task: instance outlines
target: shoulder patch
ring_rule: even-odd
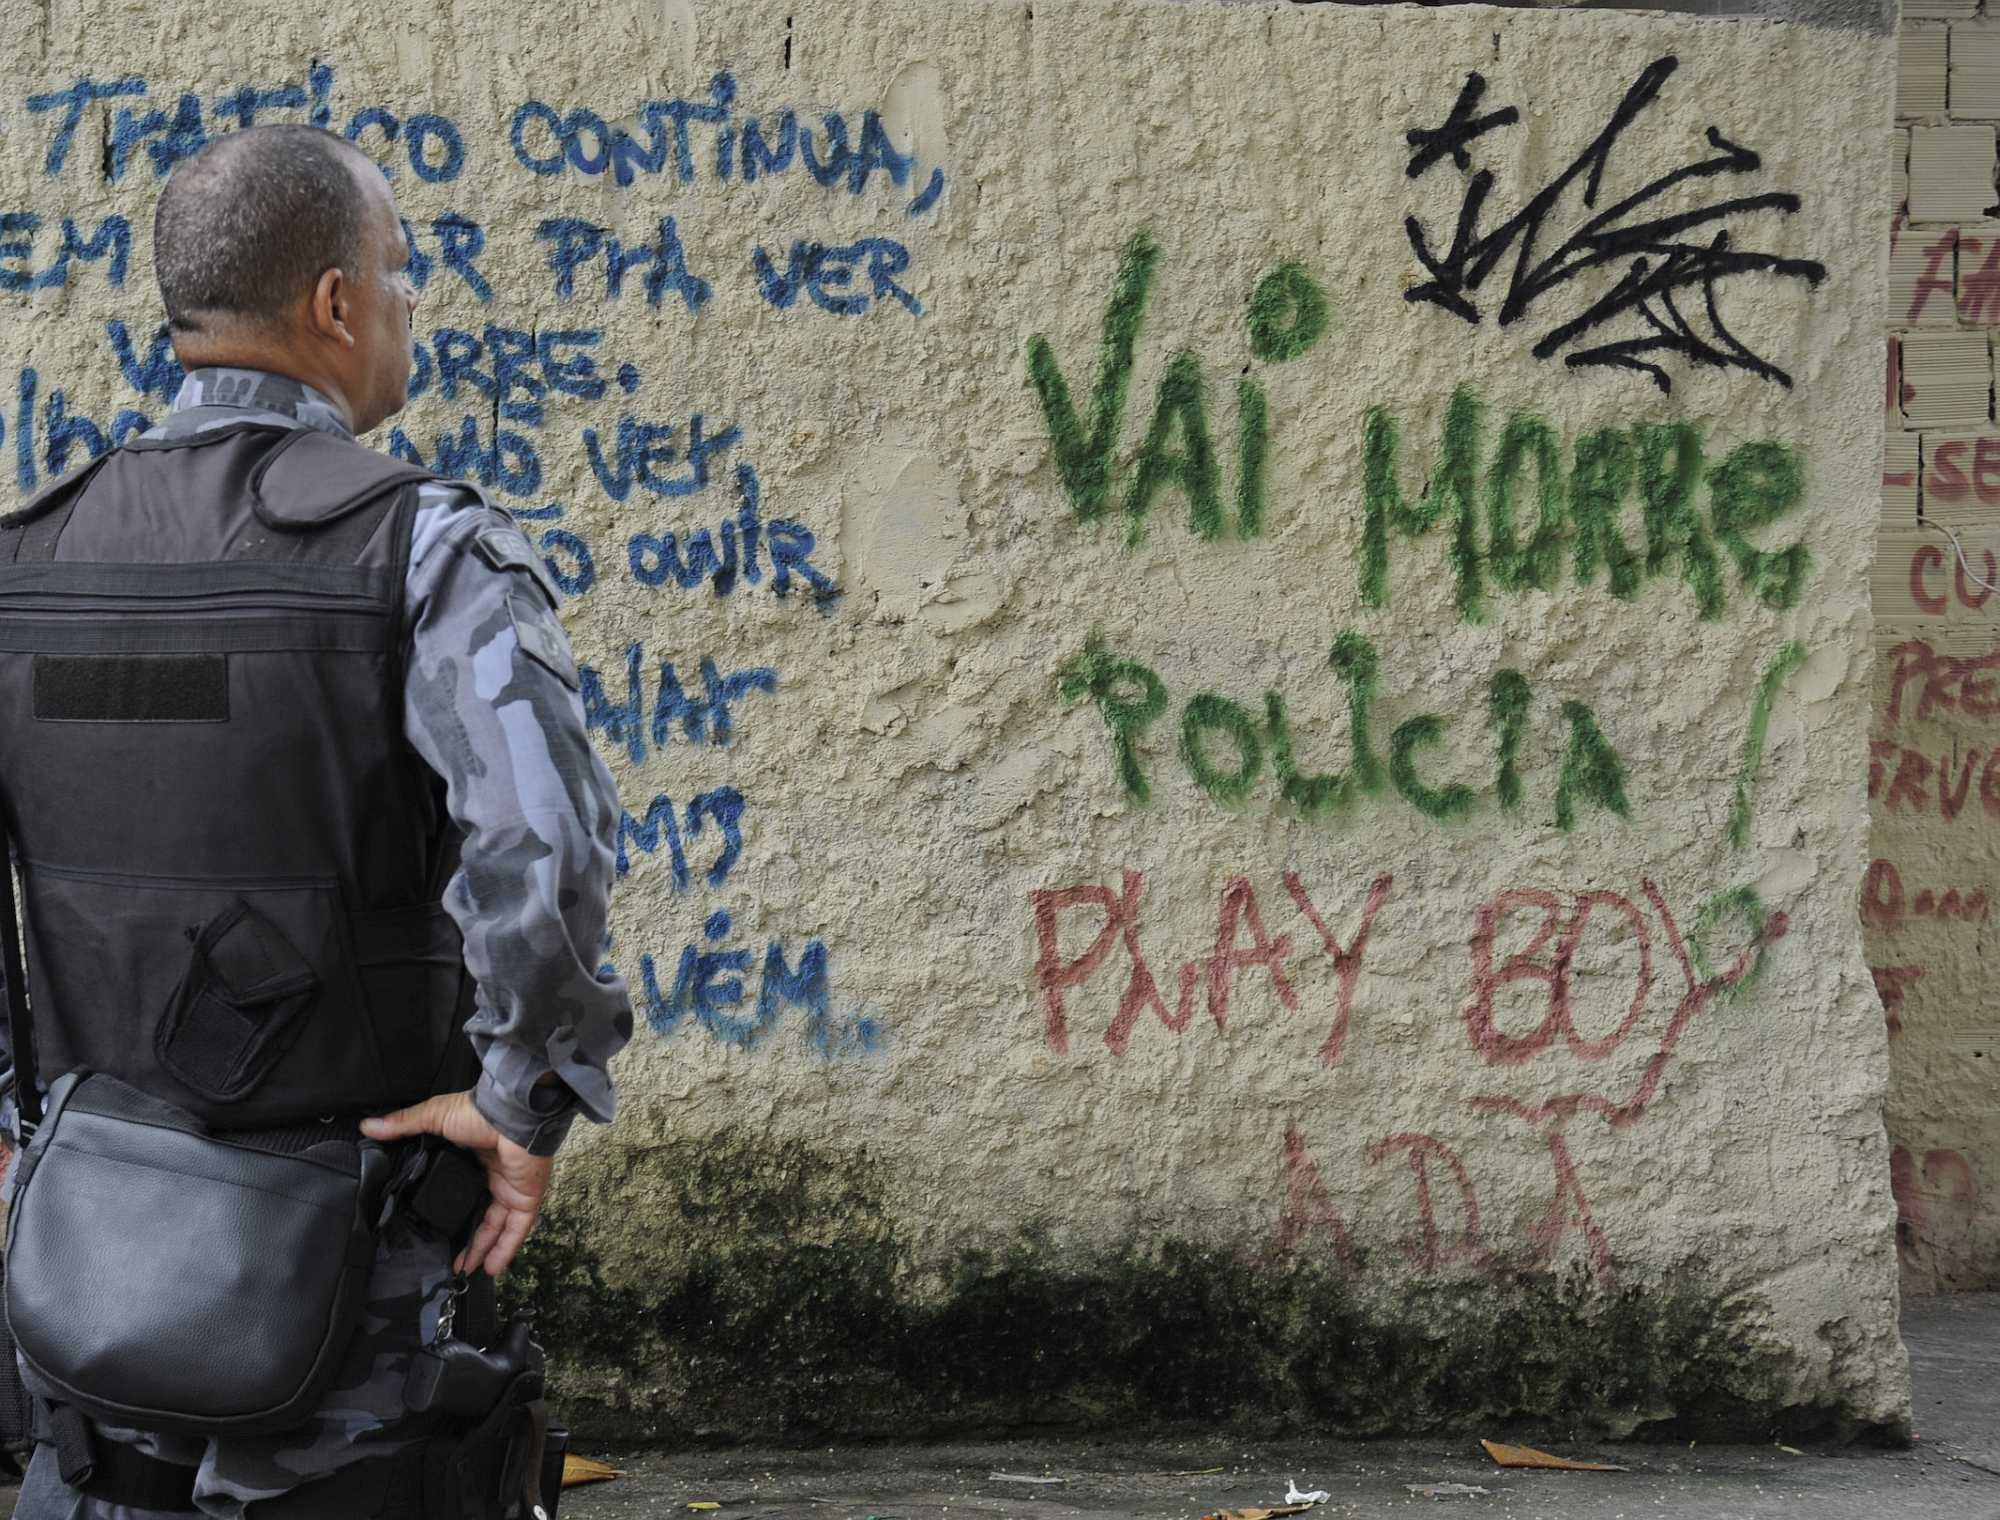
[[[580,675],[567,637],[552,606],[543,605],[536,597],[517,586],[508,592],[508,610],[517,641],[523,653],[548,670],[573,692],[580,688]]]
[[[480,529],[473,539],[472,547],[481,559],[497,572],[525,572],[532,578],[553,608],[561,606],[561,597],[547,569],[518,528],[498,524]]]

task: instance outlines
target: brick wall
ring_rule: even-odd
[[[2000,327],[2000,192],[1996,192],[1996,130],[2000,130],[2000,10],[1982,14],[1979,0],[1911,0],[1903,9],[1893,147],[1883,510],[1874,592],[1878,657],[1870,784],[1874,827],[1860,910],[1892,1047],[1888,1120],[1905,1287],[1917,1291],[1990,1286],[2000,1279],[2000,1213],[1992,1193],[2000,1168],[2000,1001],[1984,951],[2000,889],[2000,624],[2000,599],[1981,582],[2000,584],[2000,430],[1994,419],[1994,334]],[[1965,561],[1941,529],[1958,535]]]
[[[2000,435],[1989,440],[1982,467],[1978,439],[1992,424],[1992,328],[2000,322],[2000,196],[1995,189],[1996,127],[2000,127],[2000,22],[1977,18],[1977,0],[1911,0],[1899,38],[1900,69],[1892,152],[1892,217],[1889,295],[1889,449],[1884,488],[1888,505],[1921,511],[1923,492],[1915,461],[1937,472],[1938,495],[1949,506],[1966,499],[1956,477],[1981,475],[1971,494],[2000,503]]]

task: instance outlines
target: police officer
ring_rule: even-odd
[[[181,1050],[91,1030],[101,985],[83,986],[76,935],[141,933],[144,897],[104,898],[49,929],[63,880],[40,862],[86,851],[72,817],[123,830],[136,871],[173,872],[176,850],[240,832],[260,851],[288,850],[299,877],[335,877],[349,906],[376,909],[348,921],[376,1045],[403,1051],[405,1070],[381,1054],[388,1087],[352,1095],[362,1105],[392,1091],[408,1098],[360,1127],[378,1141],[439,1134],[478,1158],[491,1200],[452,1243],[400,1216],[381,1235],[360,1331],[317,1415],[275,1435],[207,1439],[96,1426],[93,1437],[186,1482],[187,1504],[130,1505],[63,1484],[52,1445],[35,1448],[16,1520],[151,1520],[155,1516],[417,1515],[395,1464],[437,1429],[402,1406],[411,1353],[435,1333],[454,1273],[500,1275],[535,1225],[556,1153],[576,1114],[608,1124],[615,1104],[607,1063],[631,1036],[631,1007],[621,979],[601,964],[619,804],[611,777],[587,740],[575,666],[543,565],[511,518],[472,488],[403,471],[352,441],[404,407],[414,348],[410,247],[385,177],[354,147],[317,128],[274,124],[220,137],[176,170],[157,202],[153,259],[184,381],[170,416],[147,436],[51,488],[54,502],[0,521],[0,566],[75,561],[175,564],[296,559],[399,582],[400,657],[323,662],[255,705],[202,675],[201,655],[135,682],[77,660],[37,661],[33,717],[90,716],[71,727],[0,714],[8,733],[104,746],[105,773],[66,775],[60,810],[23,749],[0,738],[0,797],[20,860],[41,1087],[71,1064],[107,1068],[171,1101],[190,1101],[219,1030]],[[227,776],[171,781],[178,737],[219,719],[243,727]],[[180,971],[107,939],[89,958],[172,984]],[[282,1053],[254,1097],[264,1100],[314,1076]],[[289,441],[315,462],[307,491],[271,462]],[[226,796],[267,797],[282,820],[226,815]],[[146,776],[116,769],[144,756]]]

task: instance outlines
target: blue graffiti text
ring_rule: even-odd
[[[623,746],[632,765],[646,760],[648,739],[656,750],[670,745],[676,726],[691,744],[721,746],[729,745],[734,733],[733,709],[752,692],[774,693],[778,687],[778,674],[772,667],[750,667],[723,675],[710,656],[701,660],[702,693],[692,697],[685,692],[672,662],[661,662],[649,715],[642,679],[642,644],[633,641],[627,648],[623,701],[611,698],[599,673],[588,665],[581,667],[581,692],[588,730],[602,730],[612,743]]]

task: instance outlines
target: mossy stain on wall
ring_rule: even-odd
[[[1861,1429],[1839,1409],[1793,1405],[1794,1357],[1762,1328],[1768,1309],[1751,1293],[1719,1298],[1699,1263],[1655,1281],[1602,1290],[1585,1270],[1409,1279],[1400,1262],[1376,1275],[1363,1248],[1354,1264],[1171,1238],[1079,1253],[1029,1231],[1002,1247],[919,1261],[884,1207],[879,1165],[864,1151],[837,1152],[718,1134],[631,1151],[615,1185],[586,1184],[591,1219],[632,1218],[643,1243],[583,1229],[584,1203],[558,1201],[501,1287],[506,1308],[534,1312],[557,1371],[557,1405],[576,1429],[595,1439],[647,1441],[787,1440],[1188,1422],[1373,1436],[1495,1420],[1558,1432],[1696,1436],[1902,1435]],[[613,1280],[612,1254],[647,1264],[635,1280]]]

